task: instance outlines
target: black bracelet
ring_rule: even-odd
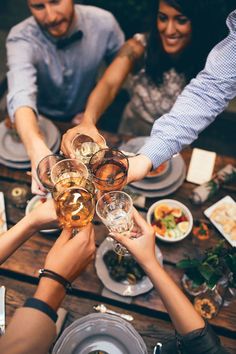
[[[58,282],[62,285],[63,285],[66,290],[66,291],[70,291],[72,288],[71,283],[63,277],[55,272],[51,270],[45,269],[40,269],[39,272],[39,280],[42,277],[46,277],[54,280]]]
[[[28,299],[27,299],[23,306],[24,307],[33,308],[38,310],[46,314],[47,315],[56,323],[58,316],[56,312],[45,302],[36,298],[30,298]]]

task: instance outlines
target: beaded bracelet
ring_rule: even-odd
[[[40,269],[39,272],[39,280],[42,277],[46,277],[54,280],[58,282],[62,285],[63,285],[66,290],[68,291],[72,290],[72,287],[70,282],[66,279],[60,275],[55,272],[51,270],[45,269]]]

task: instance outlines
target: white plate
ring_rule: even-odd
[[[103,351],[112,354],[147,354],[147,349],[143,340],[139,334],[130,323],[114,315],[102,314],[91,314],[75,321],[68,327],[64,331],[56,343],[53,349],[53,354],[67,354],[71,353],[76,354],[88,354],[94,351]]]
[[[30,161],[23,162],[11,161],[7,160],[0,156],[0,164],[2,164],[8,167],[16,169],[28,169],[32,166],[31,165]],[[58,138],[56,142],[52,148],[51,147],[52,153],[57,153],[59,150],[61,140],[59,135]]]
[[[204,213],[210,220],[213,224],[224,237],[233,247],[236,247],[236,240],[232,240],[229,234],[225,233],[221,224],[218,223],[210,217],[210,216],[214,210],[225,203],[229,203],[230,204],[235,205],[235,201],[229,196],[226,196],[214,204],[204,211]]]
[[[7,225],[5,209],[4,196],[3,192],[0,192],[0,235],[5,232],[7,231]]]
[[[186,175],[186,166],[184,166],[181,177],[174,183],[170,186],[166,188],[155,190],[146,190],[138,188],[132,187],[134,186],[130,184],[129,186],[132,191],[143,195],[145,197],[152,198],[159,197],[163,197],[171,194],[175,192],[183,183],[185,179]]]
[[[48,193],[45,197],[37,195],[32,198],[32,199],[28,201],[25,211],[25,215],[29,214],[34,208],[37,202],[38,203],[42,198],[51,199],[52,197],[50,193]],[[56,232],[59,230],[57,229],[43,229],[45,230],[40,230],[40,232],[45,233],[51,233]]]
[[[16,162],[20,163],[24,163],[29,162],[29,158],[27,154],[24,146],[22,142],[18,142],[13,139],[11,135],[10,131],[5,125],[4,121],[0,123],[0,155],[1,159],[16,163]],[[60,136],[59,130],[50,120],[40,117],[39,122],[39,126],[42,132],[45,137],[46,145],[51,149],[56,143]]]
[[[170,166],[169,173],[161,178],[159,181],[159,179],[151,178],[144,178],[143,180],[132,182],[131,185],[137,188],[144,190],[150,191],[157,190],[161,190],[169,187],[178,181],[181,177],[183,173],[183,171],[185,167],[185,163],[181,155],[177,153],[170,161]]]
[[[117,282],[110,277],[107,267],[104,262],[103,257],[105,253],[113,248],[113,242],[105,239],[101,244],[97,250],[95,262],[95,266],[97,274],[99,278],[102,282],[106,288],[113,292],[123,296],[136,296],[145,293],[149,291],[153,288],[153,284],[147,276],[144,276],[141,281],[137,282],[136,284],[132,285],[127,282]],[[156,245],[156,256],[158,260],[161,265],[163,264],[163,258],[160,250]]]
[[[190,233],[192,229],[193,225],[193,218],[191,213],[187,206],[180,202],[176,200],[172,199],[162,199],[152,204],[148,210],[147,215],[147,221],[151,226],[152,221],[152,217],[155,209],[158,205],[162,204],[166,204],[166,205],[171,207],[172,208],[178,208],[182,210],[182,211],[186,216],[189,222],[189,226],[187,231],[183,234],[177,238],[169,238],[166,236],[164,237],[157,234],[156,233],[156,237],[162,241],[170,243],[172,243],[180,241],[187,237]]]

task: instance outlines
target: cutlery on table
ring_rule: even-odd
[[[5,290],[6,292],[5,286],[0,286],[0,335],[3,335],[5,332]]]
[[[93,309],[98,312],[102,313],[106,313],[116,315],[128,321],[132,321],[134,320],[133,316],[126,314],[116,312],[108,309],[104,304],[100,304],[100,305],[93,306]]]

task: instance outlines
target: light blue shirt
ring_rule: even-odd
[[[170,112],[164,115],[155,122],[152,129],[151,136],[139,152],[145,155],[151,159],[154,168],[170,158],[184,147],[192,143],[205,128],[212,123],[215,119],[224,109],[232,98],[236,97],[236,9],[228,16],[227,23],[230,31],[228,36],[221,42],[213,48],[208,57],[204,70],[199,73],[197,77],[190,82],[182,92]]]
[[[62,50],[56,47],[54,38],[42,31],[33,17],[29,18],[12,28],[7,39],[7,53],[9,70],[7,75],[9,92],[7,98],[9,115],[13,121],[17,109],[23,106],[27,106],[44,115],[59,120],[69,120],[84,110],[87,99],[96,82],[98,70],[103,60],[110,62],[114,57],[124,42],[124,35],[112,14],[104,10],[91,6],[75,5],[76,17],[73,32],[80,30],[84,33],[82,39],[75,42]]]

